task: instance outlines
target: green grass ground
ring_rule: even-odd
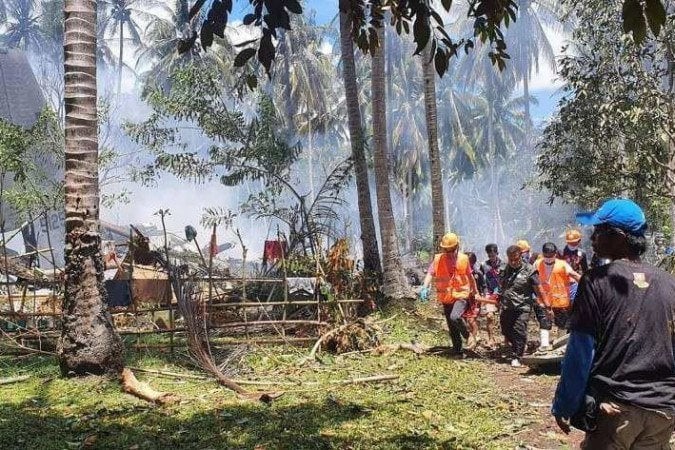
[[[117,382],[99,378],[60,379],[55,358],[38,356],[20,357],[0,356],[0,377],[31,373],[30,380],[0,387],[0,446],[4,449],[67,449],[87,448],[116,449],[351,449],[517,448],[535,421],[538,413],[493,378],[494,364],[479,360],[455,360],[440,356],[418,356],[405,351],[378,356],[370,355],[325,356],[322,364],[298,364],[309,349],[290,347],[255,347],[240,363],[236,378],[298,383],[294,385],[269,386],[274,390],[286,390],[285,394],[270,405],[242,400],[212,381],[168,378],[137,372],[137,377],[157,389],[176,393],[181,403],[165,407],[156,407],[121,392]],[[446,344],[444,332],[423,326],[401,309],[396,316],[382,325],[385,343],[408,342],[413,338],[426,344]],[[174,372],[201,373],[187,368],[185,359],[161,353],[130,353],[127,360],[128,366]],[[330,381],[394,373],[399,379],[385,383],[337,386]]]

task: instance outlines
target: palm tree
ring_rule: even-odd
[[[390,183],[389,155],[387,148],[387,123],[385,73],[385,64],[386,44],[383,27],[381,26],[376,29],[379,44],[373,53],[372,60],[372,95],[373,138],[375,183],[377,198],[379,225],[382,242],[383,286],[382,291],[387,297],[400,298],[408,296],[409,294],[402,267],[391,200]]]
[[[96,61],[96,0],[66,0],[64,9],[65,93],[65,201],[66,213],[65,284],[62,332],[58,347],[59,364],[63,375],[121,373],[123,366],[123,345],[113,326],[112,319],[103,301],[103,263],[100,252],[98,166]]]
[[[441,159],[439,147],[438,134],[436,91],[435,80],[436,74],[433,62],[434,55],[432,53],[431,43],[430,41],[421,56],[424,84],[424,98],[430,169],[431,192],[432,202],[433,246],[438,245],[445,231],[445,222],[443,187],[443,180],[441,166]]]
[[[107,8],[106,15],[102,22],[102,28],[101,32],[105,35],[118,36],[119,40],[118,60],[118,70],[117,89],[118,95],[121,91],[122,74],[124,63],[125,28],[129,33],[131,41],[134,45],[139,47],[143,44],[140,34],[140,27],[136,19],[138,17],[148,20],[152,20],[155,16],[140,8],[151,6],[155,3],[144,0],[103,0]]]
[[[311,17],[298,16],[293,18],[292,32],[286,32],[282,30],[277,48],[278,56],[275,61],[270,82],[272,88],[276,90],[275,101],[278,110],[284,112],[284,120],[290,128],[307,137],[307,157],[310,198],[314,197],[314,156],[315,133],[326,135],[330,126],[341,122],[342,117],[339,117],[333,80],[335,75],[335,68],[329,56],[323,53],[320,47],[325,37],[325,27],[318,27]]]
[[[540,58],[553,70],[555,70],[555,55],[550,41],[544,30],[544,25],[557,25],[562,28],[561,19],[563,12],[563,6],[555,0],[518,0],[518,19],[506,31],[506,38],[509,47],[508,51],[512,59],[509,64],[513,66],[517,81],[523,81],[523,96],[526,100],[524,104],[525,117],[529,135],[531,128],[530,100],[529,84],[532,74],[539,72]]]
[[[351,19],[348,14],[349,0],[340,0],[340,42],[342,57],[342,75],[345,92],[351,149],[354,166],[357,189],[357,198],[363,251],[364,271],[379,276],[382,272],[378,248],[378,243],[375,229],[368,176],[368,169],[365,154],[365,139],[363,129],[357,82],[353,43],[351,32]]]
[[[403,214],[405,245],[405,251],[413,251],[412,247],[415,222],[413,218],[413,200],[421,194],[423,185],[428,182],[428,152],[424,151],[428,141],[424,133],[426,127],[424,111],[423,79],[420,66],[409,62],[409,56],[413,53],[415,48],[410,38],[400,37],[392,30],[387,30],[385,34],[387,41],[388,56],[387,61],[387,103],[389,107],[387,125],[394,184],[404,199],[403,206]]]
[[[40,16],[35,13],[33,0],[15,0],[9,4],[10,10],[9,19],[2,41],[5,46],[12,48],[19,48],[23,50],[33,49],[38,50],[44,45],[45,41],[43,33],[40,27]]]
[[[151,19],[146,28],[144,34],[146,45],[138,48],[136,52],[137,57],[136,70],[151,61],[151,67],[142,75],[146,91],[154,87],[168,87],[170,75],[178,68],[188,63],[200,61],[202,56],[194,45],[187,51],[181,54],[177,50],[179,41],[185,38],[191,30],[188,18],[189,6],[187,0],[176,0],[173,9],[163,4],[157,5],[165,12],[161,16],[159,15]],[[216,52],[215,48],[207,55],[213,57]]]

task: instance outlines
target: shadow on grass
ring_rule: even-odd
[[[337,406],[329,402],[266,407],[246,404],[213,409],[196,413],[185,419],[178,419],[176,411],[135,405],[113,408],[101,408],[88,414],[76,415],[57,414],[44,399],[39,396],[17,405],[0,403],[0,440],[4,449],[28,449],[43,450],[77,448],[106,449],[337,449],[364,448],[408,449],[457,448],[457,442],[438,442],[425,433],[398,434],[377,440],[362,432],[352,438],[332,433],[330,429],[368,414],[360,406],[351,404]]]
[[[270,406],[225,398],[189,398],[182,404],[161,408],[141,402],[120,392],[115,382],[102,379],[72,380],[65,382],[59,378],[55,359],[47,356],[14,360],[11,373],[31,373],[33,377],[30,387],[13,385],[28,390],[21,394],[0,396],[0,448],[21,450],[104,449],[253,449],[261,450],[292,449],[431,449],[472,448],[470,444],[459,440],[441,441],[428,432],[409,428],[404,417],[394,419],[397,423],[380,423],[374,416],[378,405],[355,403],[336,399],[330,394],[309,400],[283,397]]]

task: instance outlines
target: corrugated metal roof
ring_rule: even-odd
[[[32,127],[37,120],[45,104],[45,100],[25,54],[21,50],[0,48],[0,118],[13,124],[28,128]]]

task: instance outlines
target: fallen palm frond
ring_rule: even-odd
[[[271,393],[249,392],[232,379],[225,375],[214,360],[209,341],[206,317],[206,304],[200,294],[195,294],[194,285],[185,284],[178,296],[178,304],[187,332],[189,354],[197,366],[214,377],[218,383],[237,393],[241,398],[254,399],[265,402],[269,402],[282,394],[279,393]]]

